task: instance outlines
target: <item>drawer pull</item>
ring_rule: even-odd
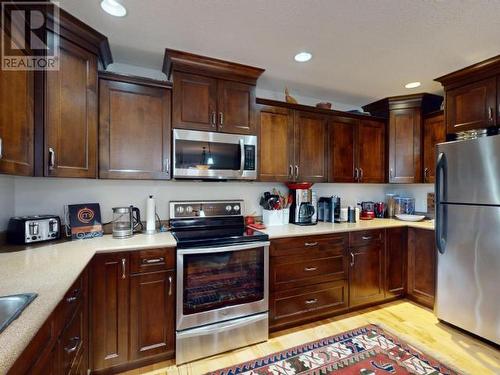
[[[160,258],[144,259],[142,260],[142,264],[148,265],[151,264],[155,264],[164,262],[164,257],[158,257]]]
[[[74,343],[73,346],[68,346],[64,347],[65,352],[69,354],[75,351],[78,347],[80,342],[80,337],[78,336],[72,337],[69,341]]]
[[[318,299],[308,299],[310,300],[306,300],[305,303],[307,305],[316,304],[318,301]]]
[[[307,247],[312,247],[318,245],[318,242],[314,242],[308,243],[307,241],[304,245]]]
[[[317,269],[317,267],[305,267],[304,270],[305,272],[309,272],[316,271]]]
[[[362,240],[370,240],[374,238],[371,236],[362,236]]]
[[[80,289],[77,289],[73,291],[72,295],[66,298],[66,302],[69,303],[71,303],[77,300],[79,296],[80,292]]]

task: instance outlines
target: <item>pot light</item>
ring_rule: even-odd
[[[113,16],[118,17],[124,17],[127,13],[127,11],[125,7],[120,3],[116,0],[102,0],[101,3],[101,7],[104,11]]]
[[[420,86],[421,86],[421,82],[415,81],[417,82],[412,82],[405,84],[405,88],[411,89],[416,88]]]
[[[300,62],[305,62],[309,61],[312,57],[312,54],[307,52],[300,52],[294,56],[295,61]]]

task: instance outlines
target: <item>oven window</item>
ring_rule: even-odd
[[[175,167],[179,169],[193,169],[206,170],[210,169],[219,170],[240,170],[240,160],[241,156],[239,144],[223,143],[201,141],[181,140],[176,140],[176,163]]]
[[[234,305],[262,300],[264,296],[264,247],[254,249],[216,253],[184,255],[184,271],[183,314],[187,315]]]

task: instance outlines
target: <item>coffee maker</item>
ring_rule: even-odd
[[[290,193],[292,197],[293,202],[290,208],[290,223],[301,225],[313,225],[317,224],[317,202],[315,194],[311,189],[290,189]]]

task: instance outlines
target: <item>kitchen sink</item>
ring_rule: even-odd
[[[24,309],[37,297],[37,293],[23,293],[25,294],[20,294],[0,297],[0,333],[11,323],[18,318]]]

